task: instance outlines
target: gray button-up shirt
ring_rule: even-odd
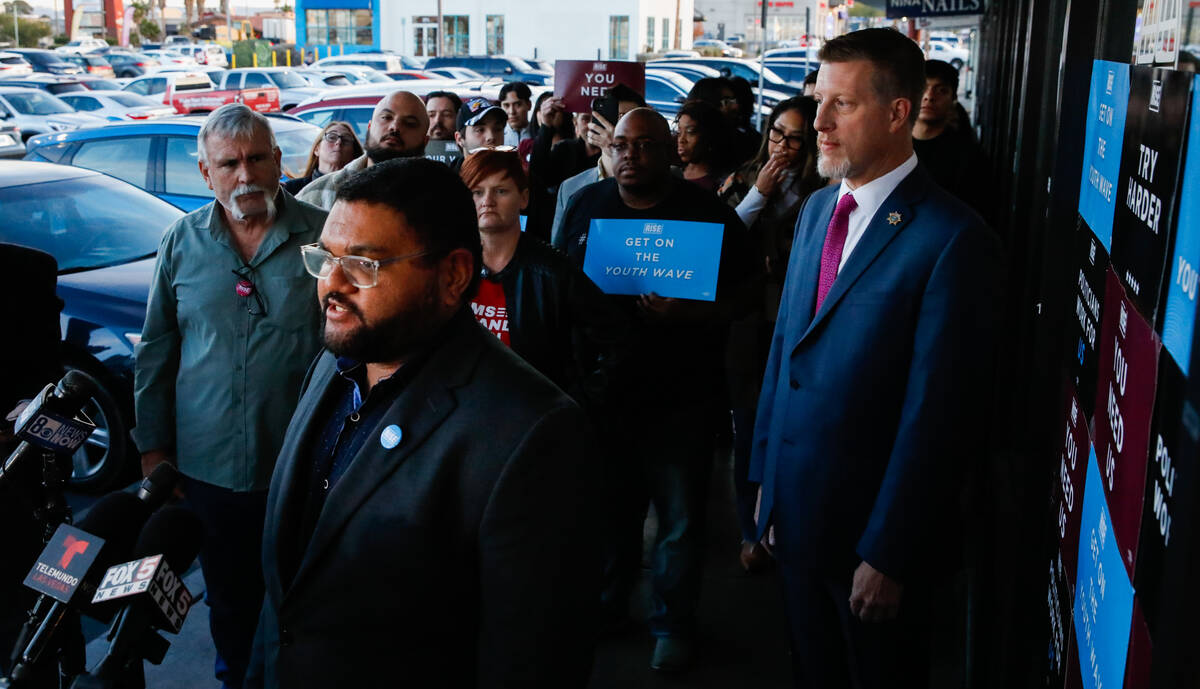
[[[136,426],[131,435],[141,451],[164,450],[176,457],[178,468],[189,477],[236,491],[266,490],[304,375],[321,346],[321,314],[316,295],[316,281],[304,271],[299,246],[318,241],[327,214],[323,210],[298,201],[281,189],[278,206],[280,212],[249,264],[245,263],[232,243],[220,207],[213,202],[183,217],[167,229],[160,246],[140,344],[136,348],[135,389]],[[262,301],[238,294],[236,269],[248,277]]]

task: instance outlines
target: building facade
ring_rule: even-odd
[[[547,59],[635,59],[638,54],[678,48],[691,48],[694,0],[614,0],[601,4],[555,0],[443,0],[440,32],[435,3],[429,0],[296,0],[296,41],[303,45],[341,45],[345,50],[386,49],[413,56],[506,54]]]

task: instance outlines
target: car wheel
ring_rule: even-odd
[[[131,445],[128,435],[129,427],[117,398],[108,386],[108,377],[97,373],[91,366],[68,362],[63,369],[77,371],[87,377],[94,387],[94,393],[80,410],[97,426],[84,444],[72,457],[73,472],[68,482],[73,489],[90,492],[101,492],[110,488],[128,466],[128,456]]]

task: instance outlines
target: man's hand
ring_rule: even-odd
[[[653,292],[637,296],[637,307],[649,320],[658,320],[676,315],[682,306],[681,300],[662,297]]]
[[[141,454],[141,464],[143,476],[148,477],[159,464],[170,461],[169,455],[163,450],[153,450]]]
[[[898,615],[903,589],[903,585],[879,571],[863,560],[854,573],[849,605],[851,613],[864,622],[879,622],[893,619]]]

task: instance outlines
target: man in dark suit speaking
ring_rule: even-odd
[[[951,552],[962,466],[979,449],[963,443],[972,402],[987,398],[979,365],[987,364],[997,250],[994,236],[973,211],[937,186],[913,155],[911,132],[925,83],[923,54],[914,42],[891,29],[868,29],[832,39],[823,46],[816,91],[820,175],[843,181],[810,195],[799,220],[759,404],[750,477],[762,483],[760,530],[774,523],[791,634],[797,686],[818,688],[928,686],[927,597]]]
[[[305,266],[318,280],[326,348],[310,370],[278,461],[269,492],[263,557],[266,598],[259,624],[248,685],[274,687],[403,686],[422,687],[583,687],[590,669],[599,566],[593,524],[593,464],[586,418],[574,402],[477,324],[467,305],[480,274],[480,244],[472,196],[455,173],[436,161],[414,159],[383,162],[343,180],[318,244],[303,247]]]

